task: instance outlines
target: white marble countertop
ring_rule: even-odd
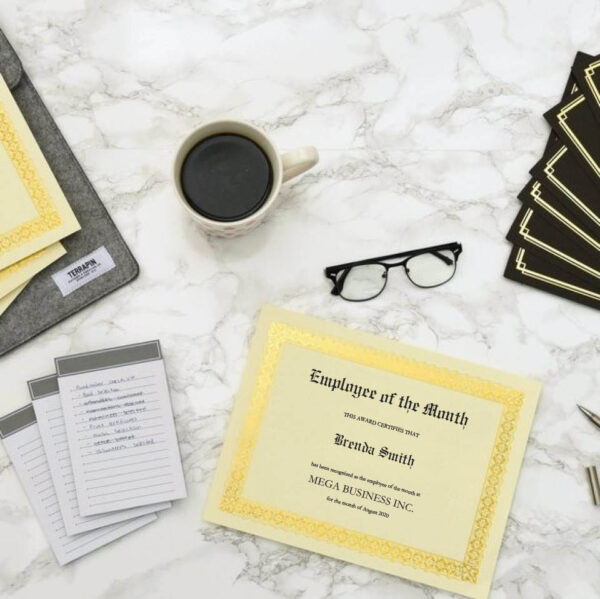
[[[0,448],[0,597],[9,599],[300,598],[312,599],[441,598],[448,594],[365,569],[200,522],[200,512],[217,459],[257,313],[268,302],[478,362],[542,379],[545,384],[490,595],[495,599],[592,599],[600,596],[600,509],[592,507],[583,468],[600,454],[600,435],[575,410],[577,401],[598,409],[600,313],[508,281],[501,276],[510,250],[504,236],[518,209],[517,196],[549,133],[541,114],[558,100],[576,50],[600,53],[600,8],[595,0],[470,0],[392,1],[230,0],[2,0],[0,24],[19,53],[26,68],[139,261],[140,278],[0,360],[0,403],[3,411],[27,402],[26,379],[50,373],[56,355],[160,337],[165,352],[189,495],[150,526],[62,569],[56,565],[4,452]],[[320,149],[321,162],[316,169],[285,187],[281,209],[255,232],[233,240],[206,239],[176,203],[169,167],[178,141],[198,123],[219,116],[247,118],[269,131],[283,150],[312,143]],[[396,276],[380,299],[359,305],[332,298],[321,270],[327,264],[455,240],[465,245],[456,278],[444,288],[420,291]]]

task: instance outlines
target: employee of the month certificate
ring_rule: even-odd
[[[540,389],[540,383],[275,308],[266,307],[261,314],[226,439],[203,516],[206,520],[476,598],[487,597]]]

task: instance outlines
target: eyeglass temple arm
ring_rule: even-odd
[[[442,261],[447,265],[449,265],[453,264],[453,260],[444,255],[439,252],[435,251],[432,251],[431,254],[438,258]]]
[[[354,263],[354,265],[376,261],[381,261],[399,258],[415,256],[428,253],[438,254],[441,250],[450,250],[458,254],[462,251],[462,245],[457,242],[450,243],[407,251],[362,261],[358,263]],[[342,265],[346,267],[350,265]]]

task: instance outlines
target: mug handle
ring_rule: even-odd
[[[303,173],[316,165],[319,160],[319,155],[317,149],[312,146],[306,146],[283,154],[281,158],[283,170],[282,181],[286,181]]]

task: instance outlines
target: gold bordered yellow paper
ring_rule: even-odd
[[[207,520],[477,598],[487,596],[502,535],[540,387],[537,382],[482,367],[267,306],[261,316],[219,464],[204,513]],[[417,394],[423,402],[433,400],[466,407],[476,423],[467,432],[445,422],[411,413],[412,420],[399,408],[378,401],[359,402],[339,393],[329,394],[307,382],[309,364],[351,379],[368,381],[370,388],[390,389],[392,382]],[[416,514],[387,508],[378,512],[344,503],[344,494],[334,490],[326,497],[311,482],[318,462],[320,470],[326,464],[342,464],[340,471],[357,486],[382,485],[383,477],[424,490],[427,497],[414,498]],[[405,443],[399,423],[419,429],[422,441],[411,438],[418,464],[408,470],[374,456],[348,453],[331,443],[334,434],[349,430],[376,447],[383,442]],[[462,488],[443,490],[436,486],[445,476],[456,477]],[[440,475],[440,469],[453,468],[452,456],[462,456],[462,469]],[[436,521],[437,510],[442,515],[452,508],[456,517]],[[409,489],[394,497],[408,497]],[[473,444],[465,454],[463,444]]]
[[[0,271],[0,298],[5,296],[28,281],[35,275],[63,256],[67,252],[60,242],[56,242],[45,248]]]
[[[3,78],[0,77],[0,271],[80,229],[78,222]]]

